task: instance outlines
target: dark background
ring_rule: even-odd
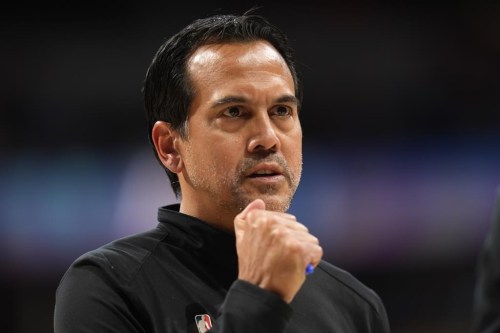
[[[68,265],[81,254],[115,238],[155,226],[156,207],[175,201],[169,186],[148,145],[142,104],[141,85],[147,68],[156,50],[165,39],[194,19],[218,13],[240,13],[256,5],[261,5],[259,12],[283,29],[289,36],[297,54],[306,91],[301,115],[304,133],[304,174],[292,210],[321,240],[326,259],[350,271],[380,294],[386,306],[394,332],[469,332],[477,256],[489,226],[495,189],[500,183],[500,86],[499,82],[500,30],[500,4],[465,1],[450,3],[369,1],[323,2],[314,0],[305,2],[275,1],[270,4],[241,1],[210,3],[175,2],[149,3],[56,3],[5,5],[0,16],[0,264],[0,289],[4,305],[2,317],[4,332],[51,332],[55,288]]]

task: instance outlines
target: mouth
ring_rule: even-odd
[[[283,183],[287,178],[285,175],[285,170],[278,163],[270,162],[264,162],[256,165],[249,169],[246,174],[246,178],[250,181],[255,185],[276,186]]]
[[[283,176],[283,169],[279,164],[272,162],[263,162],[265,163],[260,163],[247,170],[246,175],[249,178],[266,178],[278,176]]]
[[[250,174],[248,177],[251,178],[264,178],[269,177],[280,176],[281,174],[281,173],[271,170],[260,170]]]

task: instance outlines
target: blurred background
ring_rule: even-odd
[[[469,332],[477,256],[488,230],[495,191],[500,182],[500,3],[480,4],[474,1],[432,2],[349,1],[343,2],[310,0],[301,2],[274,1],[270,5],[248,1],[131,3],[91,2],[2,5],[0,37],[0,289],[4,306],[1,325],[4,332],[51,332],[55,290],[66,268],[81,254],[116,238],[156,226],[156,207],[176,201],[164,172],[156,162],[147,140],[141,90],[142,81],[152,57],[164,40],[194,19],[218,13],[241,13],[257,4],[262,6],[259,12],[287,32],[296,51],[306,93],[301,115],[304,133],[304,174],[291,211],[319,237],[329,261],[349,271],[379,293],[385,303],[394,333],[423,332]]]

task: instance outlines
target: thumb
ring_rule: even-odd
[[[245,207],[243,211],[236,216],[237,219],[245,219],[247,214],[252,210],[256,209],[260,209],[265,210],[265,202],[261,199],[256,199],[250,203]]]
[[[237,215],[236,216],[234,220],[234,225],[235,231],[237,236],[242,236],[244,225],[245,227],[245,221],[247,214],[251,211],[255,209],[260,209],[265,210],[265,204],[263,200],[261,199],[256,199],[250,203]]]

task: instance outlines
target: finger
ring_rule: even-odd
[[[310,264],[314,267],[316,267],[320,262],[322,258],[323,254],[323,250],[321,246],[319,245],[313,245],[308,248],[308,258],[306,261],[306,265]]]
[[[236,216],[236,218],[245,219],[248,213],[253,210],[256,209],[265,210],[265,202],[261,199],[255,199],[255,200],[248,204],[242,212]]]
[[[255,225],[259,225],[266,224],[285,227],[290,229],[299,231],[308,232],[308,228],[304,225],[297,221],[295,216],[291,214],[285,213],[281,213],[272,211],[260,210],[255,209],[248,212],[246,216],[246,220],[252,221]]]
[[[262,212],[261,213],[268,216],[273,216],[292,221],[297,221],[296,216],[292,214],[284,212],[268,211],[267,210]]]
[[[287,219],[283,220],[280,220],[277,224],[281,225],[279,226],[285,228],[298,234],[302,234],[305,236],[309,235],[313,237],[315,237],[310,234],[309,234],[309,230],[306,226],[295,220],[292,220]]]
[[[284,256],[297,256],[302,257],[304,268],[311,262],[315,267],[320,261],[323,254],[323,250],[319,243],[318,238],[306,232],[288,229],[281,226],[272,230],[270,234],[278,235],[279,238],[275,238],[273,242],[274,245],[283,244],[280,251]]]
[[[242,212],[241,212],[237,215],[236,216],[234,220],[235,226],[235,228],[244,226],[244,221],[246,220],[247,216],[251,211],[259,209],[260,210],[265,210],[265,204],[263,200],[260,199],[256,199],[250,203],[244,208]]]
[[[237,239],[241,239],[243,236],[246,223],[247,214],[253,210],[264,210],[265,208],[265,204],[263,200],[259,199],[256,199],[253,201],[244,208],[242,212],[241,212],[235,217],[234,222],[235,236],[236,234]]]
[[[319,240],[314,236],[310,234],[301,232],[291,231],[290,235],[293,240],[294,245],[292,245],[292,248],[295,248],[294,252],[298,253],[302,256],[303,260],[304,268],[310,263],[315,268],[319,263],[323,255],[323,250],[319,243]]]

